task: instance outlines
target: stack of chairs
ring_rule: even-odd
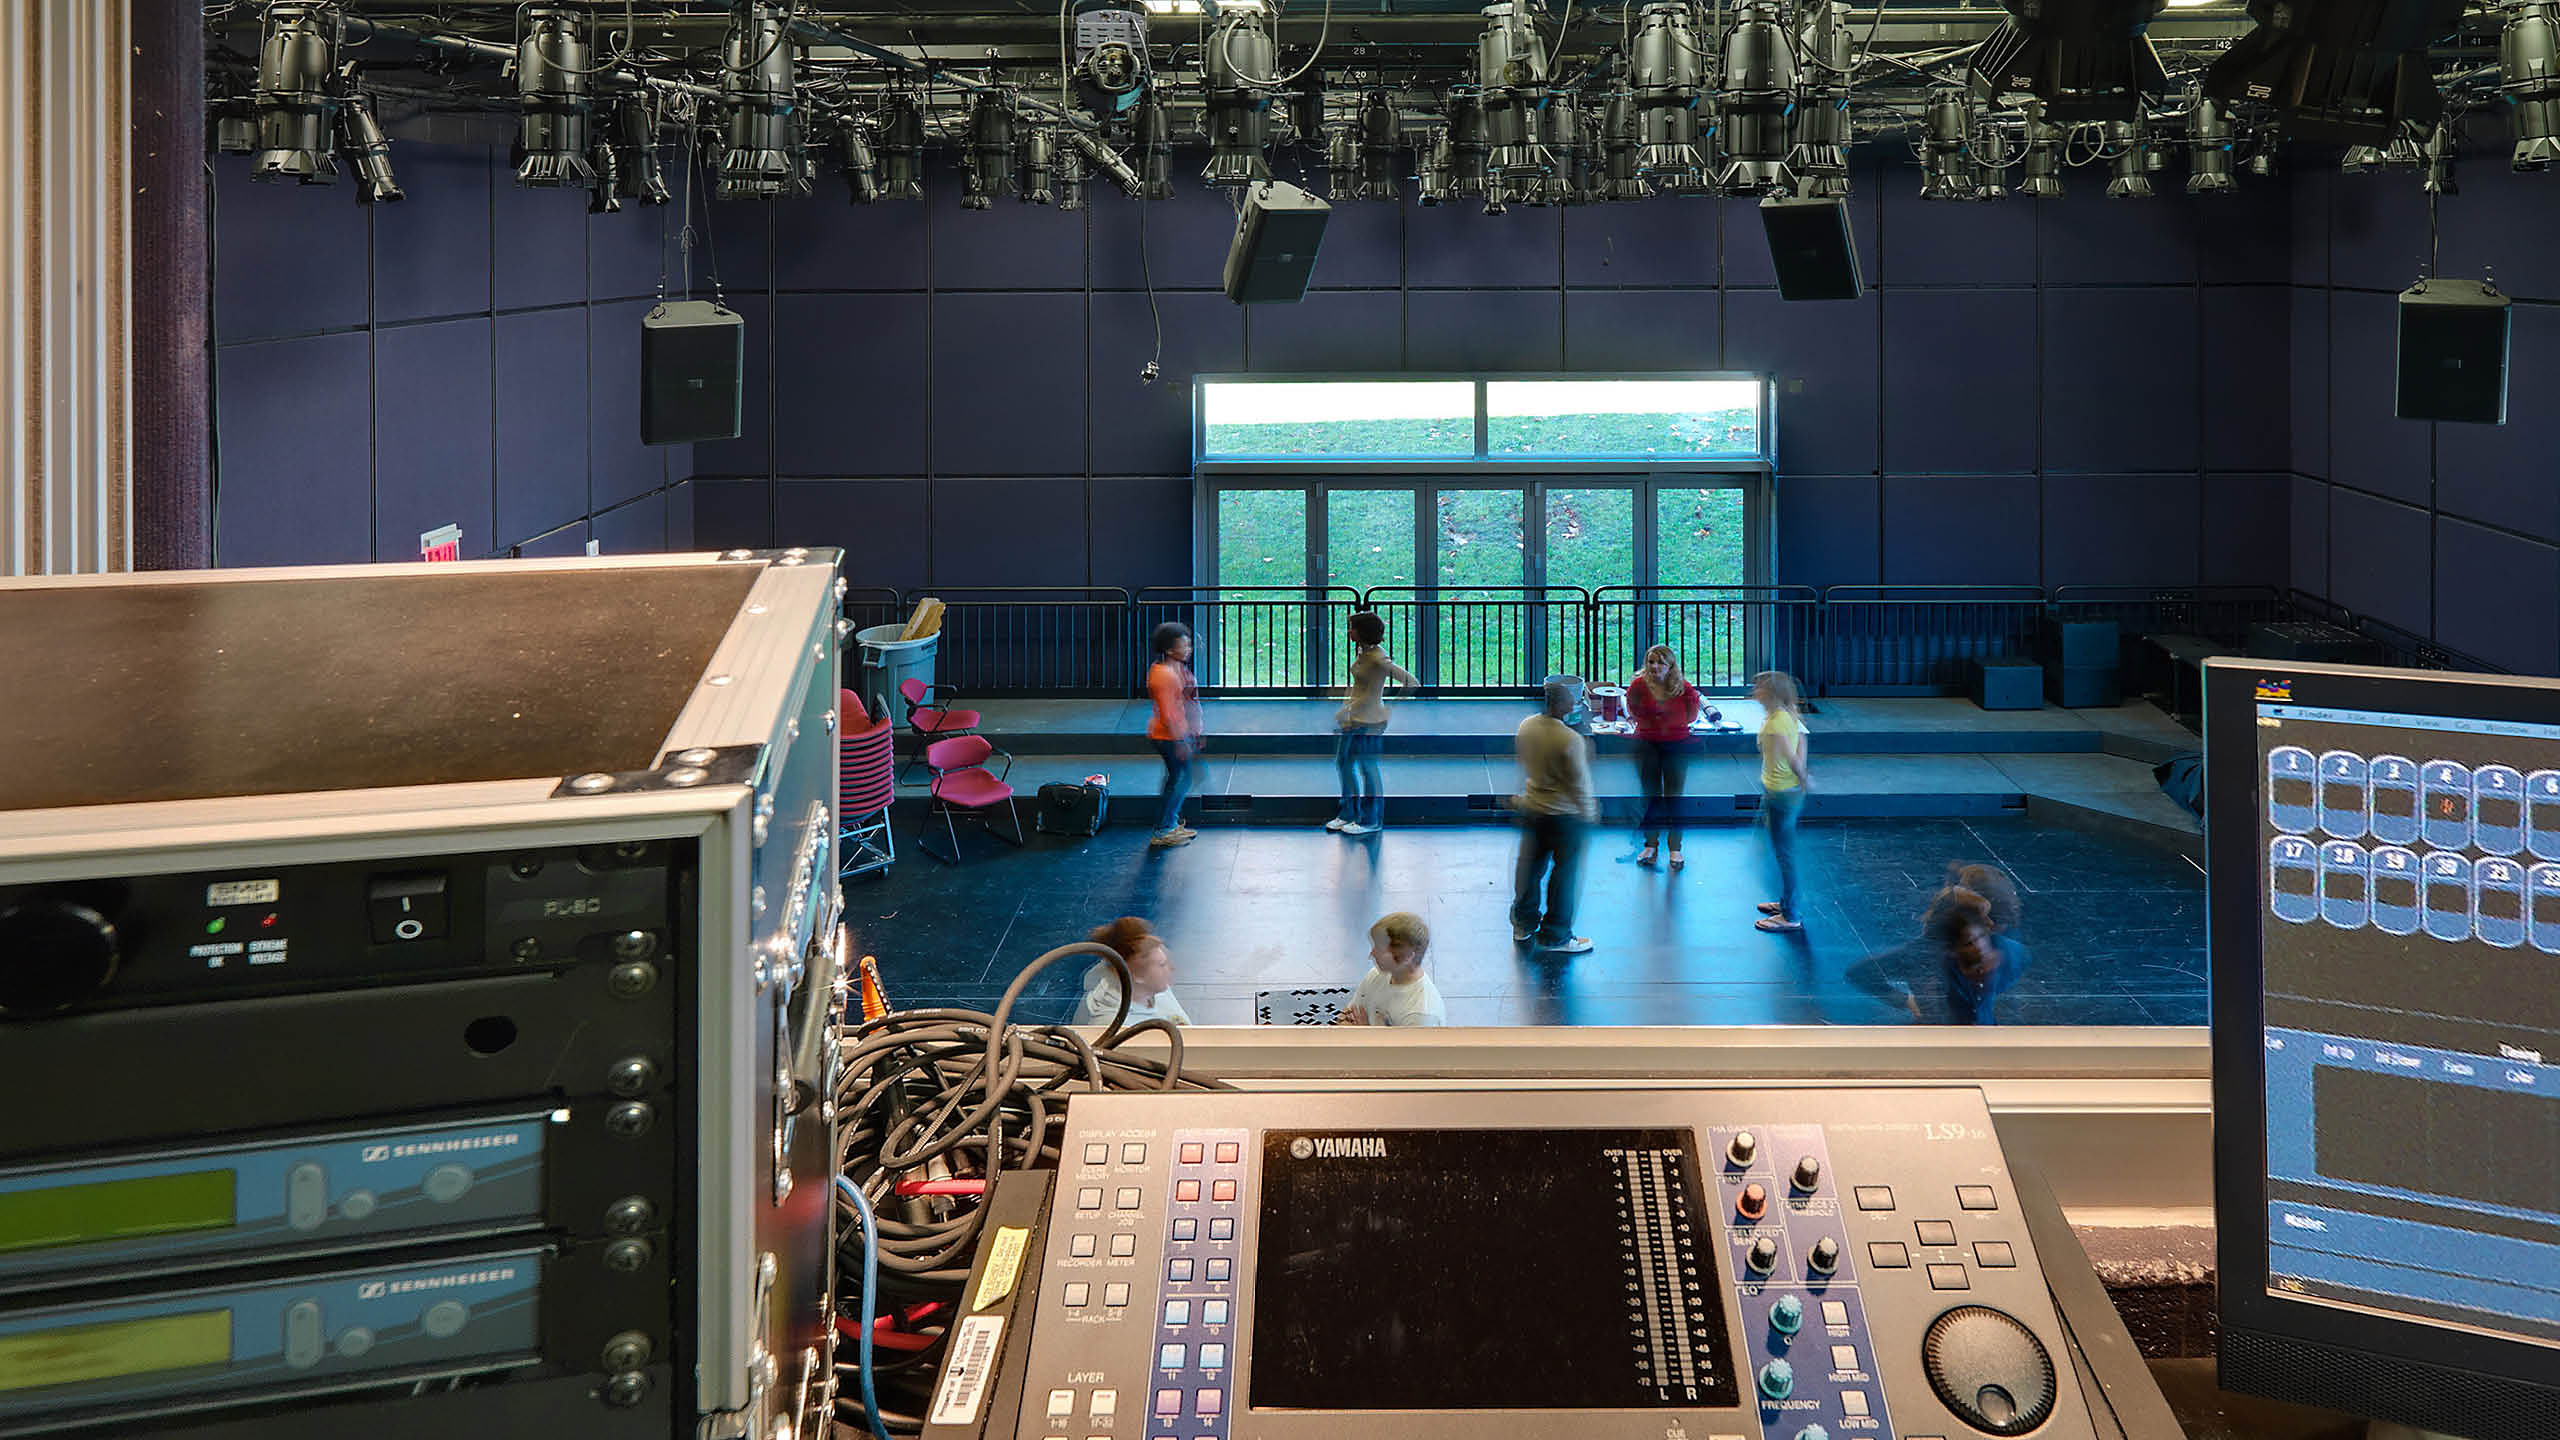
[[[875,720],[855,692],[840,690],[839,879],[885,871],[897,858],[888,810],[895,793],[895,726],[885,715]]]

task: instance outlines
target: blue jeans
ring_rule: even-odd
[[[1166,773],[1161,792],[1157,829],[1159,833],[1177,828],[1180,824],[1181,809],[1192,787],[1193,754],[1184,742],[1154,739],[1153,744],[1165,766]]]
[[[1667,826],[1672,849],[1679,850],[1683,839],[1683,822],[1687,807],[1684,792],[1690,761],[1700,748],[1696,741],[1665,742],[1639,740],[1637,755],[1639,771],[1647,802],[1641,823],[1641,834],[1646,847],[1654,846],[1658,833]]]
[[[1577,907],[1579,870],[1588,826],[1579,816],[1524,813],[1515,876],[1515,895],[1511,913],[1515,930],[1534,930],[1539,944],[1558,945],[1572,937],[1574,914]],[[1541,911],[1539,891],[1542,876],[1544,880],[1544,903]]]
[[[1797,826],[1805,801],[1805,790],[1798,786],[1784,790],[1764,790],[1764,810],[1767,819],[1769,842],[1778,873],[1780,914],[1790,920],[1800,919],[1797,906],[1798,886],[1796,859]]]
[[[1337,730],[1336,761],[1341,797],[1337,818],[1349,824],[1377,827],[1383,824],[1383,780],[1381,762],[1384,722],[1373,725],[1344,725]]]

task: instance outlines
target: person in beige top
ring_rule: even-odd
[[[1546,683],[1543,712],[1521,722],[1514,741],[1522,773],[1522,787],[1513,804],[1520,817],[1521,835],[1511,916],[1516,943],[1535,943],[1539,949],[1568,954],[1589,952],[1593,942],[1572,932],[1581,861],[1590,826],[1598,817],[1585,738],[1562,720],[1581,704],[1581,682],[1569,677],[1553,677]],[[1538,894],[1544,878],[1544,907]]]
[[[1353,836],[1371,835],[1383,829],[1383,780],[1380,758],[1388,715],[1383,693],[1389,678],[1411,689],[1416,679],[1388,656],[1383,647],[1386,626],[1379,615],[1365,611],[1351,615],[1347,630],[1354,649],[1350,687],[1337,713],[1337,765],[1342,799],[1336,817],[1327,822],[1326,829]]]

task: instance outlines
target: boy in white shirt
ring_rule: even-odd
[[[1370,929],[1372,969],[1362,977],[1353,997],[1340,1014],[1336,1023],[1377,1026],[1446,1026],[1445,1006],[1435,985],[1423,971],[1430,937],[1426,921],[1412,912],[1394,912],[1380,918]]]
[[[1124,1026],[1133,1026],[1146,1020],[1163,1019],[1182,1026],[1192,1022],[1178,997],[1172,993],[1173,967],[1163,940],[1140,917],[1124,916],[1092,932],[1088,940],[1114,950],[1129,968],[1129,1006]],[[1117,968],[1102,962],[1087,972],[1084,994],[1074,1024],[1098,1027],[1109,1025],[1119,1007],[1122,987]]]

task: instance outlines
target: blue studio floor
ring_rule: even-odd
[[[1414,825],[1355,841],[1309,826],[1213,826],[1187,847],[1151,852],[1143,828],[1122,825],[1082,841],[1036,836],[1021,851],[963,829],[963,864],[950,867],[914,852],[905,833],[892,871],[848,883],[847,911],[857,949],[878,955],[893,1005],[990,1007],[1025,962],[1123,912],[1148,917],[1165,936],[1176,966],[1176,991],[1199,1024],[1252,1024],[1257,991],[1353,984],[1368,966],[1366,928],[1382,912],[1418,911],[1434,930],[1431,965],[1454,1025],[1909,1023],[1909,1013],[1858,981],[1878,971],[1857,962],[1884,953],[1884,972],[1913,975],[1930,1020],[1931,972],[1892,955],[1916,937],[1919,917],[1950,861],[1996,863],[2017,877],[2033,970],[1998,1005],[2002,1024],[2202,1024],[2207,1016],[2203,874],[2171,852],[2017,818],[1808,820],[1800,833],[1808,897],[1803,934],[1787,938],[1755,932],[1753,903],[1775,893],[1763,836],[1747,824],[1691,830],[1684,871],[1638,868],[1633,837],[1621,828],[1597,834],[1587,860],[1578,929],[1598,945],[1586,956],[1533,955],[1512,943],[1506,917],[1516,836],[1508,825]],[[1035,981],[1023,1019],[1067,1019],[1086,966],[1064,961]]]

